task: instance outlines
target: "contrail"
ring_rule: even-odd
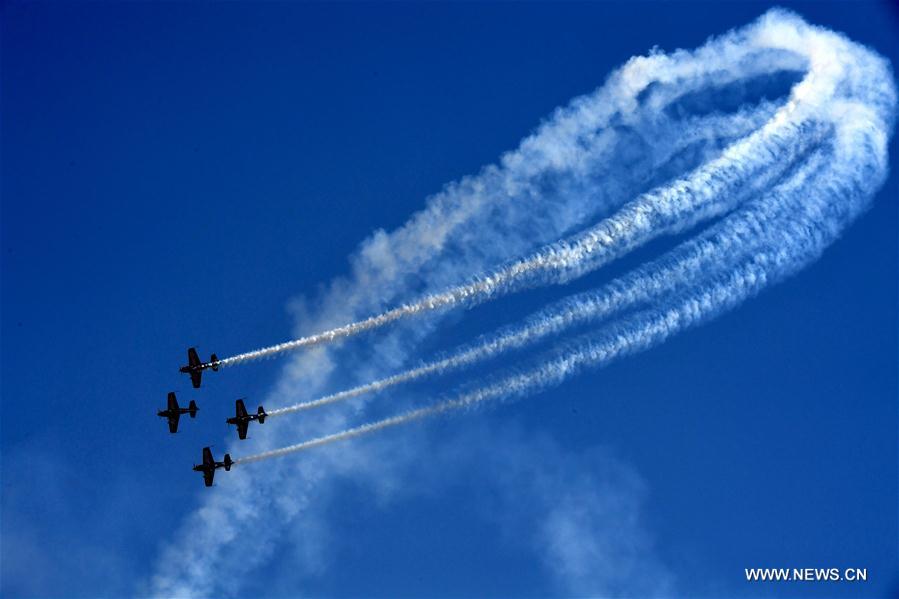
[[[572,296],[526,319],[524,324],[504,330],[475,346],[459,350],[449,357],[370,383],[314,400],[270,411],[269,417],[312,409],[368,393],[380,391],[427,375],[465,366],[507,350],[520,347],[579,324],[597,320],[640,302],[663,297],[696,281],[712,272],[720,272],[725,264],[731,271],[713,278],[716,283],[704,295],[720,297],[720,289],[730,287],[734,279],[744,283],[750,277],[760,284],[771,276],[771,272],[762,273],[758,264],[776,265],[783,269],[787,255],[794,261],[808,261],[821,244],[815,243],[806,219],[784,219],[786,213],[816,212],[822,209],[822,200],[806,199],[798,207],[794,193],[823,168],[830,155],[819,151],[788,180],[770,192],[764,200],[728,216],[700,238],[686,242],[662,258],[596,291]],[[466,396],[432,408],[426,408],[302,444],[297,450],[304,449],[363,434],[472,403]],[[482,395],[476,392],[477,401],[494,397],[493,391]],[[743,299],[738,290],[731,303]],[[784,253],[783,247],[792,245],[792,253]],[[744,258],[748,250],[756,250],[748,260]],[[757,290],[747,287],[743,295]],[[626,338],[636,338],[640,335],[628,334]],[[734,268],[735,263],[742,261],[742,266]]]
[[[217,365],[226,366],[349,337],[388,324],[404,317],[461,305],[471,305],[531,286],[565,282],[599,268],[612,260],[658,236],[680,232],[734,208],[739,202],[778,178],[818,136],[814,123],[806,120],[795,121],[796,104],[788,103],[760,130],[727,148],[721,156],[674,183],[644,195],[628,204],[616,214],[577,236],[551,245],[523,259],[517,260],[469,283],[387,311],[379,315],[313,335],[220,360]]]
[[[625,323],[622,332],[606,340],[583,342],[580,347],[541,364],[529,372],[512,375],[492,384],[432,406],[415,409],[401,414],[293,445],[235,460],[234,464],[244,464],[287,455],[358,437],[462,408],[470,407],[485,401],[536,392],[551,385],[560,383],[587,366],[595,367],[605,365],[617,358],[656,345],[678,330],[694,324],[710,316],[711,312],[721,310],[725,301],[735,301],[735,285],[742,284],[742,294],[747,295],[761,287],[763,278],[747,269],[746,273],[735,273],[735,280],[729,285],[707,290],[701,297],[691,297],[668,311],[642,315]]]
[[[574,295],[524,319],[522,324],[505,328],[474,345],[461,348],[449,356],[397,374],[313,400],[269,411],[269,417],[303,411],[383,390],[430,375],[464,367],[507,351],[524,347],[578,325],[597,321],[628,308],[678,290],[712,273],[718,272],[730,266],[745,252],[756,248],[763,243],[765,232],[796,207],[787,199],[776,204],[755,202],[731,215],[696,238],[685,242],[664,256],[597,290]],[[775,195],[785,196],[804,182],[809,173],[819,167],[822,159],[819,155],[817,160],[806,163],[794,178],[774,190]]]
[[[742,111],[732,117],[713,116],[684,126],[666,125],[677,141],[669,149],[675,150],[708,137],[708,125],[718,126],[717,135],[739,140],[726,147],[720,156],[703,164],[686,177],[629,201],[619,212],[578,235],[550,245],[522,259],[515,260],[462,285],[389,310],[378,315],[312,335],[218,360],[216,366],[228,366],[354,336],[409,316],[463,305],[470,306],[526,287],[563,283],[596,269],[657,236],[679,232],[729,210],[781,175],[805,146],[815,140],[814,123],[805,120],[803,105],[793,99],[774,112],[766,101],[756,111]],[[632,124],[651,129],[659,119],[658,107],[699,87],[725,83],[771,70],[795,70],[803,67],[805,61],[793,54],[758,53],[762,50],[755,39],[744,46],[734,46],[720,55],[698,53],[675,62],[661,55],[634,60],[610,78],[608,85],[593,96],[574,103],[536,136],[523,143],[519,151],[503,158],[507,182],[497,190],[498,202],[509,193],[508,186],[521,187],[551,169],[569,169],[579,182],[578,191],[584,194],[596,193],[597,206],[615,207],[623,199],[605,191],[595,172],[583,173],[584,166],[615,153],[614,134],[602,129],[615,109],[629,108]],[[541,136],[560,141],[552,147],[571,147],[571,151],[544,156],[530,164],[522,159]],[[662,84],[637,109],[632,106],[650,83]],[[735,71],[729,61],[746,61],[743,71]],[[650,111],[655,116],[645,125],[638,116]],[[740,136],[751,122],[755,126],[749,136]],[[670,153],[661,153],[661,158],[670,158]],[[605,99],[609,106],[598,105]]]
[[[599,333],[582,337],[526,372],[515,373],[497,382],[439,403],[286,447],[238,459],[235,463],[242,464],[283,456],[350,439],[477,404],[485,401],[530,394],[561,383],[585,368],[605,366],[616,359],[657,345],[673,334],[703,322],[753,296],[769,284],[791,274],[815,258],[840,230],[829,222],[813,229],[814,223],[799,219],[783,232],[792,235],[792,251],[775,250],[756,254],[749,263],[731,272],[723,281],[677,299],[665,309],[648,311],[624,319]],[[849,181],[829,189],[840,194],[865,184],[861,181]],[[827,202],[830,196],[812,211],[827,210]],[[833,212],[857,213],[861,206],[853,210]]]
[[[675,258],[666,257],[592,294],[581,294],[543,312],[518,327],[443,360],[337,394],[274,411],[280,414],[312,408],[367,392],[380,390],[424,375],[458,367],[558,331],[574,323],[594,319],[641,300],[654,300],[660,307],[615,321],[595,334],[587,335],[526,372],[518,373],[453,399],[288,447],[244,458],[240,462],[258,461],[362,435],[492,399],[528,394],[561,382],[587,366],[603,366],[619,356],[650,348],[671,335],[735,306],[773,282],[783,279],[815,259],[864,208],[886,176],[886,146],[893,120],[896,93],[884,64],[835,35],[817,31],[807,43],[820,54],[813,57],[829,72],[843,75],[848,71],[836,59],[855,59],[853,67],[880,70],[879,84],[854,89],[854,96],[819,99],[810,115],[821,126],[811,129],[823,134],[811,138],[821,146],[804,156],[794,151],[792,158],[805,158],[784,179],[745,207],[724,217],[717,226],[670,252]],[[728,271],[723,277],[700,277],[713,257]],[[837,84],[812,70],[808,77],[825,81],[816,91],[837,90]],[[803,152],[808,146],[794,139],[794,147]],[[685,290],[675,296],[667,293],[680,287]],[[834,46],[821,46],[821,35]]]

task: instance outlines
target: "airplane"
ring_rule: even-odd
[[[191,400],[187,408],[180,407],[178,403],[174,392],[169,392],[168,395],[167,409],[157,411],[158,416],[167,418],[169,426],[170,433],[176,433],[181,414],[189,414],[191,418],[195,418],[198,408],[195,401]]]
[[[259,424],[263,424],[267,415],[262,406],[259,406],[256,414],[249,415],[242,399],[236,399],[236,416],[226,420],[227,424],[232,424],[237,426],[239,438],[242,440],[246,438],[249,421],[258,420]]]
[[[194,388],[200,388],[202,371],[210,368],[214,371],[218,371],[219,361],[215,353],[211,354],[210,362],[201,362],[195,348],[192,347],[188,349],[188,364],[180,368],[180,372],[189,374]]]
[[[200,465],[193,465],[193,471],[203,472],[205,487],[212,487],[215,469],[222,468],[229,472],[234,462],[231,457],[227,452],[224,456],[224,461],[219,462],[214,460],[210,447],[203,447],[203,463]]]

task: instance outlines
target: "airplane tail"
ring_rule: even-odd
[[[213,371],[218,371],[219,367],[218,366],[218,360],[217,355],[213,353],[210,359],[211,367]]]
[[[258,423],[263,424],[267,415],[262,406],[260,405],[258,408],[257,412],[258,418]]]
[[[195,418],[198,410],[198,408],[194,400],[191,400],[189,404],[189,414],[191,418]]]
[[[229,453],[226,453],[224,457],[224,468],[226,471],[230,471],[232,464],[233,466],[233,461]]]

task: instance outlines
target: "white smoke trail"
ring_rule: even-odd
[[[531,286],[565,282],[596,269],[636,247],[660,235],[680,232],[730,209],[777,178],[816,136],[812,124],[805,119],[803,105],[794,99],[770,115],[767,102],[756,110],[730,118],[714,117],[685,128],[668,125],[677,140],[671,149],[677,150],[708,134],[701,131],[710,125],[721,125],[719,132],[739,132],[751,120],[758,125],[750,135],[728,146],[718,158],[707,162],[686,177],[633,200],[618,213],[568,240],[557,242],[525,258],[511,262],[468,283],[398,307],[369,318],[295,340],[221,359],[216,366],[227,366],[350,337],[412,315],[462,305],[471,305]],[[572,147],[561,164],[557,157],[543,166],[570,169],[580,177],[579,191],[584,194],[597,193],[596,205],[614,208],[620,198],[601,192],[602,185],[593,183],[598,173],[584,171],[584,164],[607,158],[614,151],[613,130],[599,130],[609,117],[608,107],[596,108],[597,100],[613,95],[619,104],[635,103],[648,84],[677,81],[678,86],[663,86],[644,100],[644,109],[655,108],[702,85],[719,84],[765,72],[763,68],[780,70],[799,69],[804,59],[790,54],[757,54],[760,48],[753,42],[723,53],[698,52],[696,57],[684,55],[677,64],[660,55],[632,61],[592,98],[575,103],[539,135],[566,139],[553,147]],[[521,161],[521,155],[529,154],[527,141],[518,152],[504,157],[505,177],[515,181],[499,191],[508,196],[508,186],[521,187],[523,178],[546,174]],[[742,72],[722,68],[721,54],[736,60],[750,60]],[[677,130],[693,132],[681,140]],[[570,120],[573,112],[581,119]],[[524,168],[526,175],[516,171]]]
[[[732,267],[744,253],[756,249],[764,242],[770,243],[770,228],[796,208],[797,199],[789,197],[824,160],[820,155],[806,162],[795,176],[774,191],[785,198],[778,202],[755,203],[726,218],[696,238],[685,242],[661,258],[595,291],[578,294],[565,299],[525,319],[521,324],[505,328],[474,345],[461,348],[448,356],[400,373],[319,398],[270,411],[268,416],[277,416],[311,409],[383,390],[430,375],[461,368],[511,350],[531,344],[575,326],[600,320],[628,308],[678,290],[712,274]]]
[[[896,92],[885,64],[862,49],[831,33],[812,29],[811,39],[804,39],[812,53],[812,65],[821,64],[824,72],[842,77],[834,82],[813,69],[805,80],[816,79],[820,84],[813,91],[836,93],[836,98],[817,98],[808,114],[833,132],[825,151],[814,152],[786,181],[762,196],[753,208],[726,216],[712,236],[716,241],[687,242],[679,251],[683,255],[666,269],[653,268],[608,286],[619,295],[603,290],[600,303],[577,296],[567,310],[551,309],[527,324],[449,358],[357,388],[274,412],[285,413],[306,409],[370,391],[375,391],[427,374],[462,365],[540,337],[576,322],[598,317],[620,306],[609,298],[630,302],[656,296],[703,271],[703,249],[732,269],[723,282],[707,283],[663,303],[663,307],[637,318],[611,324],[618,332],[611,341],[596,342],[593,338],[530,370],[445,402],[288,447],[244,458],[243,462],[256,461],[347,439],[490,399],[534,392],[548,385],[557,384],[585,366],[602,366],[618,356],[654,346],[672,334],[735,306],[770,283],[786,277],[816,258],[862,210],[886,176],[886,145],[893,122]],[[875,77],[864,86],[857,86],[858,71]],[[736,232],[749,233],[748,243],[740,244]],[[850,72],[837,60],[851,61],[856,70]],[[752,257],[749,263],[734,267],[749,253]],[[664,281],[660,288],[649,286],[648,281]]]
[[[692,297],[667,311],[643,316],[625,324],[621,333],[601,342],[592,341],[582,344],[579,348],[547,361],[527,372],[513,375],[494,383],[452,399],[335,433],[282,448],[238,459],[233,463],[244,464],[279,457],[358,437],[480,403],[488,400],[533,393],[550,385],[560,383],[586,366],[602,366],[621,356],[645,349],[661,342],[674,332],[708,317],[710,312],[722,309],[722,302],[735,298],[735,285],[743,285],[738,294],[747,295],[764,284],[759,274],[748,269],[746,273],[737,273],[731,283],[710,289],[698,298]]]
[[[705,289],[700,293],[681,297],[665,310],[642,313],[616,324],[614,333],[604,331],[572,344],[554,358],[544,361],[529,371],[512,375],[459,397],[335,433],[282,448],[238,459],[234,464],[244,464],[287,455],[358,437],[495,399],[532,394],[552,385],[559,384],[587,367],[602,367],[620,357],[648,349],[663,342],[671,335],[702,322],[756,294],[773,281],[790,274],[818,255],[823,249],[822,241],[829,243],[833,238],[827,234],[837,230],[826,227],[820,230],[806,229],[806,239],[794,240],[794,254],[787,251],[757,254],[751,263],[732,272],[725,281]],[[792,232],[800,233],[804,226],[793,227]]]
[[[385,325],[405,317],[459,305],[470,305],[527,287],[551,283],[563,283],[593,270],[660,235],[676,233],[730,210],[749,195],[777,178],[816,137],[810,123],[794,120],[785,113],[795,111],[795,104],[789,104],[760,130],[728,148],[721,157],[701,167],[690,176],[633,201],[618,213],[574,238],[553,244],[529,257],[515,261],[472,282],[387,311],[360,321],[302,338],[219,360],[218,366],[228,366],[356,335]]]

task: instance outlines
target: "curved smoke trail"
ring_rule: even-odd
[[[652,347],[675,333],[714,317],[812,262],[862,212],[887,175],[886,147],[893,125],[896,94],[888,64],[873,53],[832,32],[809,26],[796,17],[773,11],[751,29],[749,39],[805,56],[809,72],[793,89],[787,103],[765,125],[683,179],[643,195],[586,232],[514,262],[475,282],[383,314],[376,318],[397,318],[408,313],[478,300],[540,282],[565,282],[658,235],[683,230],[705,220],[724,215],[714,226],[661,258],[597,291],[572,297],[516,326],[439,361],[341,393],[274,411],[272,415],[302,410],[384,388],[431,373],[459,367],[558,332],[579,323],[601,319],[627,307],[648,303],[650,308],[622,318],[563,347],[530,367],[452,399],[342,432],[237,460],[244,464],[370,433],[487,400],[529,394],[559,383],[586,367],[602,366],[619,357]]]
[[[676,233],[724,213],[777,179],[815,135],[804,113],[804,105],[793,100],[775,110],[767,100],[754,109],[737,111],[734,115],[711,115],[682,121],[669,118],[658,108],[697,90],[774,72],[794,72],[807,68],[806,57],[763,45],[754,39],[738,45],[726,38],[692,54],[656,55],[632,59],[597,92],[573,103],[502,161],[502,169],[489,169],[471,184],[492,202],[503,202],[511,197],[529,199],[554,195],[539,188],[543,179],[561,170],[568,174],[556,190],[563,197],[573,192],[590,199],[590,213],[601,214],[618,207],[654,173],[690,146],[731,141],[719,155],[700,165],[687,176],[630,200],[615,214],[579,234],[547,246],[528,256],[508,263],[463,284],[362,320],[291,341],[218,360],[217,366],[229,366],[357,335],[412,315],[464,305],[469,306],[528,287],[565,282],[596,269],[659,235]],[[609,126],[614,115],[660,147],[649,152],[650,157],[628,174],[607,172],[603,162],[613,162],[621,125]],[[533,150],[550,146],[553,152]]]
[[[446,308],[472,305],[529,287],[554,283],[564,283],[597,269],[658,236],[680,232],[728,211],[750,195],[777,179],[815,137],[808,122],[794,118],[795,104],[789,103],[760,129],[727,148],[722,156],[704,165],[683,179],[644,195],[628,204],[617,213],[577,236],[552,244],[533,254],[505,265],[468,283],[356,322],[306,337],[219,360],[217,366],[228,366],[341,339],[384,326],[402,318]]]
[[[270,411],[268,416],[277,416],[311,409],[383,390],[430,375],[458,369],[537,342],[576,326],[599,321],[627,309],[659,298],[701,281],[711,274],[722,272],[734,265],[742,254],[760,247],[776,223],[798,208],[795,199],[788,198],[776,204],[753,203],[711,227],[696,238],[685,242],[662,257],[596,290],[577,294],[562,300],[524,319],[521,324],[506,327],[474,344],[460,348],[448,356],[400,373],[319,398]],[[781,195],[786,188],[794,192],[821,160],[819,155],[802,166],[801,173],[780,190]]]

